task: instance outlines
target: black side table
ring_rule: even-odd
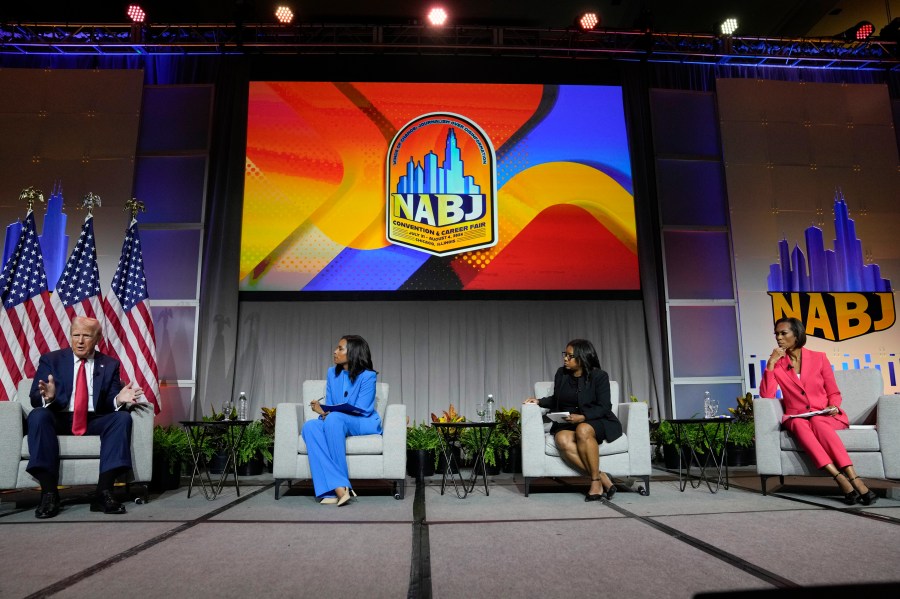
[[[190,498],[195,476],[198,478],[203,493],[207,500],[212,500],[216,499],[229,475],[233,476],[237,495],[240,496],[239,481],[237,471],[236,449],[240,445],[244,432],[251,421],[245,420],[223,420],[219,421],[179,421],[186,430],[193,464],[187,497]],[[226,463],[217,484],[213,482],[210,474],[208,461],[202,451],[203,444],[207,439],[217,436],[223,439],[226,456]]]
[[[705,481],[711,493],[716,493],[721,486],[728,491],[729,484],[726,448],[731,425],[735,418],[729,416],[713,418],[697,418],[668,420],[672,425],[675,438],[675,444],[679,451],[679,481],[680,491],[684,491],[689,481],[692,488],[697,488]],[[708,449],[702,460],[696,451],[695,444],[690,442],[687,427],[696,427],[700,433],[694,437],[699,438]],[[691,466],[694,461],[700,465],[699,475],[695,481],[691,479]],[[720,431],[723,432],[722,448],[716,453],[714,442],[719,436]],[[706,471],[711,467],[716,471],[715,488]],[[685,458],[687,462],[686,466],[682,463]],[[685,448],[689,449],[685,455]]]
[[[443,496],[448,474],[458,497],[463,498],[473,491],[477,483],[479,463],[481,467],[481,471],[486,495],[489,495],[489,491],[484,458],[485,450],[488,445],[493,431],[497,427],[497,422],[433,422],[432,426],[438,430],[441,447],[441,451],[445,459],[446,466],[442,475],[441,494]],[[472,472],[468,484],[464,479],[458,464],[456,469],[459,479],[459,485],[454,477],[453,466],[455,459],[450,450],[454,429],[473,428],[477,445]]]

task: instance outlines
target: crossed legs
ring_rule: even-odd
[[[554,438],[562,457],[570,464],[590,477],[591,484],[588,494],[593,495],[600,494],[612,487],[613,483],[606,474],[601,472],[599,468],[599,444],[596,439],[594,429],[591,425],[584,423],[577,424],[576,431],[563,430],[556,433]]]
[[[870,491],[863,481],[858,477],[847,452],[837,434],[837,430],[843,429],[844,425],[837,420],[828,416],[815,416],[808,419],[794,418],[786,421],[785,426],[812,459],[817,467],[824,470],[835,479],[842,493],[847,494],[855,490],[863,496]]]

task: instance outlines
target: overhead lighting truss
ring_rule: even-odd
[[[141,44],[133,42],[130,24],[0,24],[0,54],[122,55],[203,54],[354,54],[369,53],[516,56],[591,59],[642,60],[662,62],[882,70],[900,69],[896,40],[849,41],[832,38],[773,38],[731,37],[727,47],[718,36],[705,34],[681,34],[629,31],[580,31],[573,28],[545,29],[513,27],[457,26],[437,29],[420,25],[323,25],[301,24],[289,29],[273,24],[246,24],[242,26],[214,24],[169,25],[155,24],[146,26]]]

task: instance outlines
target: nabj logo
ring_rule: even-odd
[[[462,116],[448,113],[429,113],[415,118],[400,129],[390,144],[387,159],[387,202],[386,237],[391,243],[438,256],[450,255],[493,246],[497,243],[496,158],[490,139],[476,123]]]

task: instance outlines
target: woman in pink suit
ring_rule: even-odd
[[[804,449],[819,469],[823,469],[835,479],[844,495],[843,503],[870,505],[878,498],[858,476],[837,431],[847,429],[849,425],[847,415],[839,408],[842,400],[830,363],[824,353],[803,349],[806,342],[805,326],[797,318],[782,318],[775,322],[775,335],[778,345],[769,357],[760,387],[760,397],[774,398],[778,386],[782,390],[784,413],[782,424]],[[809,417],[790,417],[813,411],[822,411],[822,414]]]

